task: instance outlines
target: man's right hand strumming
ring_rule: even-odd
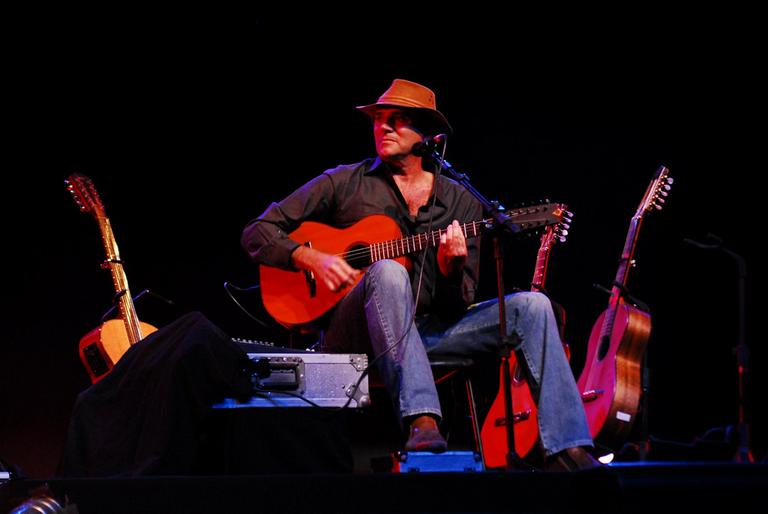
[[[329,254],[304,246],[299,246],[292,254],[292,261],[294,266],[300,269],[311,271],[314,275],[317,282],[323,285],[333,292],[337,292],[344,288],[353,284],[361,273],[361,271],[351,267],[345,260],[338,256]]]

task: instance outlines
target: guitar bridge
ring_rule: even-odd
[[[317,291],[317,282],[315,278],[314,273],[308,270],[304,270],[305,277],[309,291],[309,296],[312,298],[316,297]]]
[[[526,410],[518,412],[513,414],[513,423],[514,423],[529,419],[531,412],[530,408]],[[508,425],[505,417],[495,419],[494,426],[499,427]]]
[[[592,401],[596,399],[604,394],[604,390],[601,389],[597,390],[590,390],[586,391],[581,394],[583,402],[587,402]]]
[[[309,294],[310,298],[315,298],[317,294],[317,283],[316,278],[314,274],[311,270],[304,270],[305,279],[309,290]],[[304,247],[312,248],[312,244],[310,240],[304,243]]]

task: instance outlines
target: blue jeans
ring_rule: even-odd
[[[414,305],[410,280],[406,269],[394,261],[382,260],[369,267],[364,278],[335,308],[323,338],[323,350],[328,351],[371,352],[382,357],[375,362],[401,418],[422,414],[442,415],[427,353],[473,356],[480,354],[498,354],[498,300],[491,300],[472,306],[461,320],[450,326],[445,326],[431,318],[419,319],[418,325],[412,321]],[[547,455],[575,446],[593,445],[579,392],[560,340],[550,301],[543,294],[524,292],[506,296],[507,329],[509,334],[516,333],[521,342],[518,352],[526,363],[538,394],[538,418],[541,441]]]

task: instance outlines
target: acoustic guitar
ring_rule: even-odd
[[[525,457],[533,447],[538,437],[537,407],[522,367],[513,352],[507,361],[512,379],[511,389],[512,399],[515,450],[519,457]],[[499,391],[487,414],[482,426],[481,435],[485,465],[489,468],[505,467],[508,450],[504,382],[503,362],[500,371],[500,382]],[[565,242],[572,214],[566,210],[567,206],[561,205],[560,209],[567,216],[563,222],[547,226],[541,236],[530,290],[537,292],[544,291],[549,259],[552,247],[557,242]],[[567,354],[569,354],[567,344],[562,341]]]
[[[92,215],[98,223],[106,256],[101,268],[110,270],[120,313],[120,319],[108,320],[81,338],[79,345],[79,355],[92,382],[95,383],[108,374],[114,366],[130,347],[147,335],[158,329],[149,324],[139,321],[132,298],[117,244],[112,230],[110,221],[106,216],[104,207],[92,181],[82,174],[76,173],[69,176],[65,182],[76,203],[82,212],[86,212]]]
[[[661,209],[673,181],[666,167],[660,166],[656,172],[631,220],[611,292],[608,307],[597,319],[590,334],[585,365],[577,382],[582,396],[591,434],[597,445],[617,451],[627,439],[638,412],[641,389],[641,363],[651,331],[651,318],[650,314],[627,302],[625,293],[629,270],[635,264],[633,258],[642,221],[647,212]]]
[[[339,229],[317,222],[305,221],[288,236],[299,243],[327,253],[342,256],[353,268],[363,269],[375,262],[384,259],[393,259],[407,266],[407,255],[439,245],[441,235],[445,229],[403,237],[399,227],[393,219],[385,215],[371,215],[346,228]],[[260,265],[260,287],[265,308],[276,321],[289,328],[305,329],[337,304],[361,278],[339,291],[335,292],[319,285],[310,271],[293,271]],[[506,213],[521,231],[544,227],[561,221],[563,212],[559,204],[547,203],[507,211]],[[461,224],[465,238],[477,237],[492,222],[491,218]]]

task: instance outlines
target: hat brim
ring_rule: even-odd
[[[356,108],[362,111],[372,118],[376,110],[383,108],[392,108],[401,109],[418,113],[424,121],[428,122],[428,126],[423,129],[435,134],[444,133],[451,135],[453,130],[446,117],[440,112],[433,109],[405,106],[392,103],[375,103],[363,106],[357,106]]]

